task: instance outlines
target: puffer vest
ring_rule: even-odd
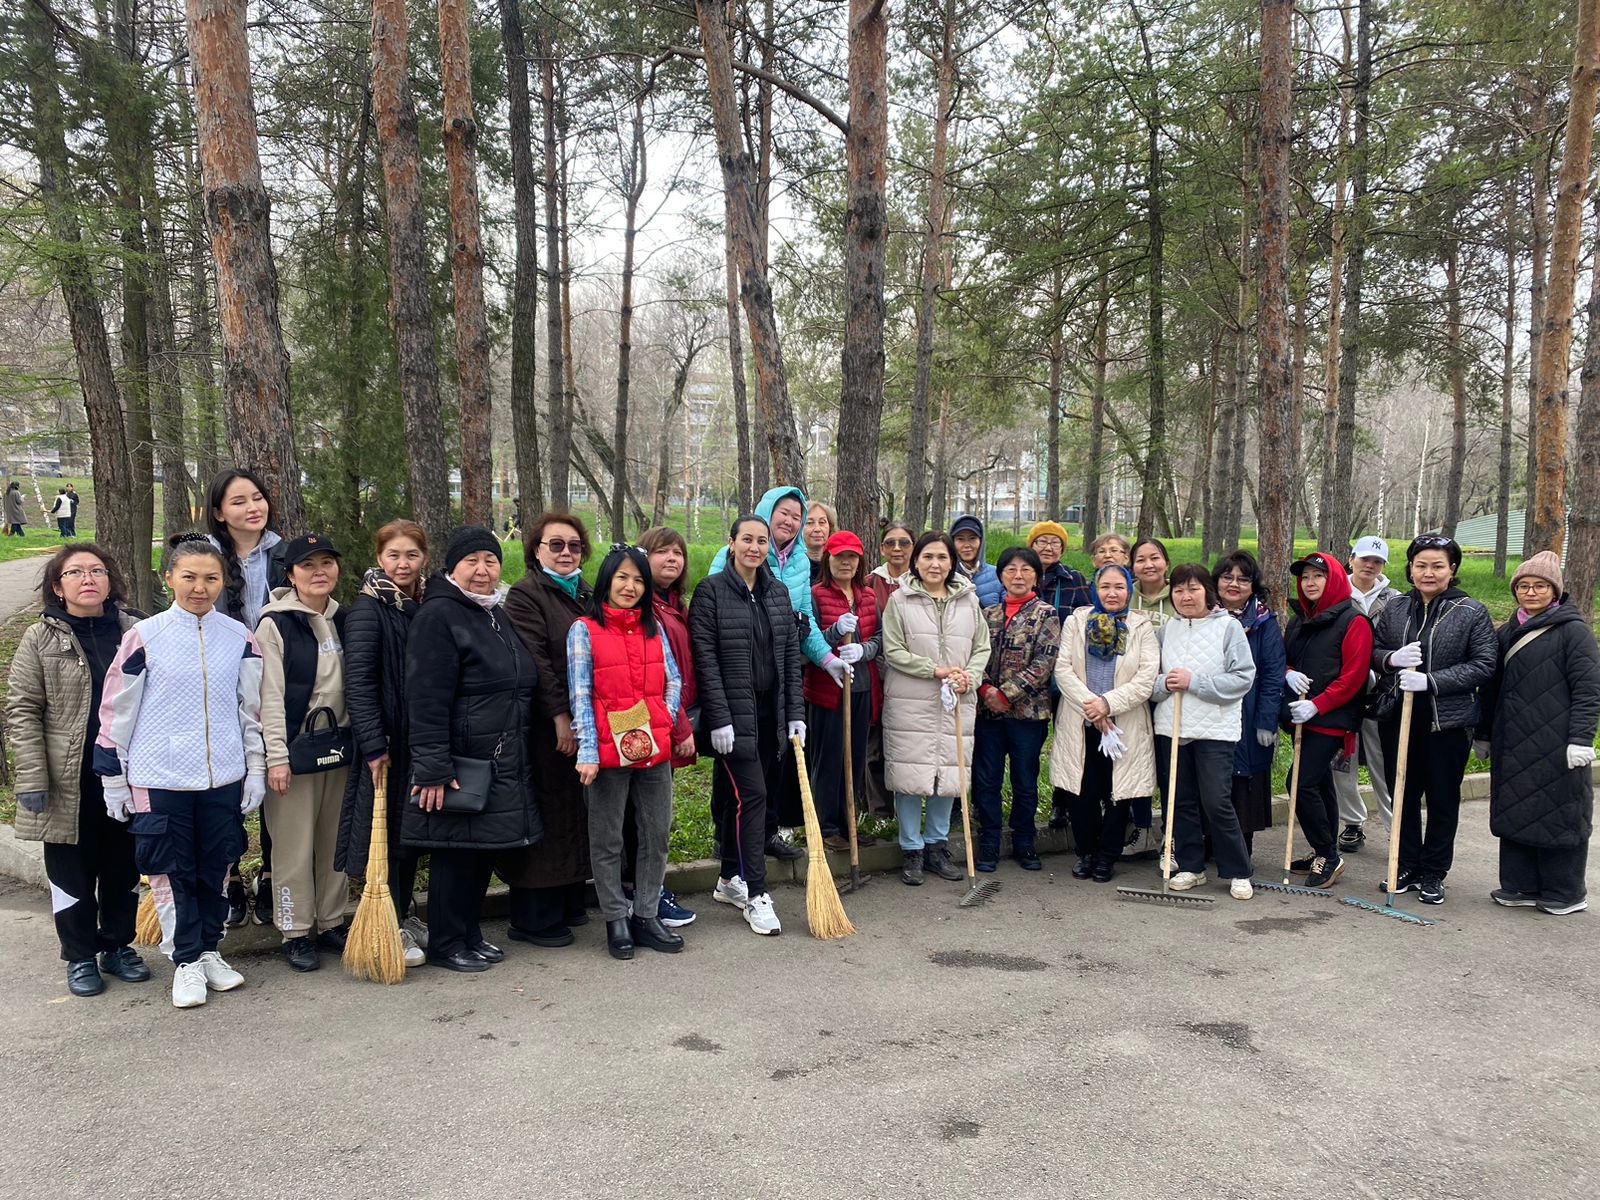
[[[1343,646],[1347,630],[1354,621],[1369,621],[1352,600],[1346,599],[1317,614],[1308,620],[1297,615],[1291,622],[1284,638],[1288,667],[1307,675],[1312,682],[1307,696],[1316,697],[1337,679],[1343,668]],[[1364,685],[1349,702],[1339,708],[1318,715],[1309,723],[1315,726],[1346,731],[1359,730],[1365,709],[1366,691]],[[1295,698],[1286,694],[1285,703]]]
[[[1169,617],[1161,628],[1161,670],[1163,674],[1176,668],[1186,668],[1196,677],[1215,675],[1227,670],[1226,648],[1237,621],[1227,612],[1215,612],[1196,620],[1179,616]],[[1241,700],[1224,703],[1204,699],[1191,690],[1184,695],[1180,741],[1209,740],[1237,742],[1241,735]],[[1170,693],[1157,704],[1154,714],[1154,733],[1159,736],[1172,736],[1174,701]]]
[[[667,681],[661,635],[646,637],[641,627],[639,609],[616,609],[606,606],[604,627],[590,617],[579,618],[588,629],[592,654],[593,704],[601,768],[648,767],[667,761],[670,755],[673,716],[665,707]]]

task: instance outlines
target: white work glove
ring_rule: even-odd
[[[1318,711],[1315,704],[1311,701],[1302,699],[1291,703],[1289,709],[1291,719],[1294,724],[1304,724],[1316,716]]]
[[[1486,762],[1490,761],[1491,747],[1491,743],[1486,740],[1473,740],[1473,753],[1480,760]]]
[[[133,799],[131,788],[125,784],[113,784],[108,782],[103,785],[103,794],[106,811],[110,818],[121,823],[127,823],[133,811]]]
[[[1567,745],[1566,750],[1566,761],[1568,769],[1580,769],[1590,767],[1596,760],[1596,752],[1592,746],[1576,745]]]
[[[1278,739],[1278,734],[1276,730],[1256,730],[1256,739],[1259,746],[1266,748],[1275,746]]]
[[[1393,669],[1415,668],[1421,665],[1423,656],[1420,641],[1413,641],[1402,646],[1390,654],[1387,664]]]
[[[1399,685],[1402,690],[1408,692],[1427,692],[1429,685],[1429,676],[1422,672],[1410,669],[1402,669],[1399,673]]]
[[[1311,685],[1311,679],[1303,673],[1295,670],[1288,670],[1285,675],[1285,684],[1296,694],[1303,697],[1309,692]]]
[[[1114,762],[1118,761],[1126,753],[1126,744],[1123,739],[1119,727],[1112,725],[1109,729],[1101,734],[1100,747],[1100,752]]]
[[[807,726],[804,721],[791,721],[788,725],[788,735],[791,741],[798,739],[800,748],[805,748]]]
[[[853,612],[846,612],[837,619],[833,626],[834,632],[841,637],[856,633],[859,625],[857,615]]]
[[[846,664],[851,666],[860,661],[864,653],[864,648],[858,643],[847,643],[837,648],[836,654]]]
[[[242,814],[247,815],[257,811],[263,803],[266,792],[266,781],[264,775],[252,773],[246,776],[243,784],[240,810]]]
[[[836,655],[832,655],[823,662],[823,668],[840,688],[845,688],[851,676],[851,672],[848,664]]]
[[[714,752],[720,755],[727,755],[731,753],[734,746],[734,726],[730,724],[712,730],[710,737],[711,745]]]
[[[957,695],[951,682],[948,678],[941,683],[940,695],[941,703],[946,713],[953,713],[957,705]]]

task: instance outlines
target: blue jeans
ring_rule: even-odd
[[[1002,787],[1009,755],[1012,790],[1012,808],[1010,820],[1014,843],[1032,844],[1036,838],[1036,819],[1038,804],[1038,775],[1042,748],[1049,729],[1049,721],[980,717],[975,724],[973,764],[973,798],[980,835],[980,848],[998,855],[1002,831]]]
[[[895,810],[899,831],[899,843],[902,850],[911,851],[922,850],[927,843],[945,843],[948,838],[954,799],[950,797],[913,795],[897,792],[894,796]],[[923,818],[924,800],[926,804],[926,825]]]

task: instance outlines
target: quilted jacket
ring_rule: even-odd
[[[997,688],[1011,705],[1004,717],[1021,720],[1048,720],[1053,715],[1054,699],[1050,689],[1060,642],[1060,620],[1053,606],[1033,595],[1008,623],[1004,600],[986,607],[983,613],[989,633],[991,649],[983,680],[984,686]],[[979,704],[978,720],[1000,719],[1000,715]]]

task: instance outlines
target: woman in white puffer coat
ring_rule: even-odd
[[[1206,834],[1210,836],[1220,875],[1231,880],[1230,894],[1243,901],[1252,896],[1252,864],[1231,798],[1233,759],[1242,728],[1242,700],[1251,691],[1257,671],[1243,627],[1220,604],[1213,577],[1203,564],[1179,565],[1170,575],[1170,597],[1176,613],[1160,627],[1162,669],[1155,685],[1154,729],[1158,739],[1177,739],[1178,762],[1173,839],[1177,873],[1169,880],[1172,890],[1184,891],[1206,884]],[[1176,693],[1184,695],[1178,729],[1173,729]]]

